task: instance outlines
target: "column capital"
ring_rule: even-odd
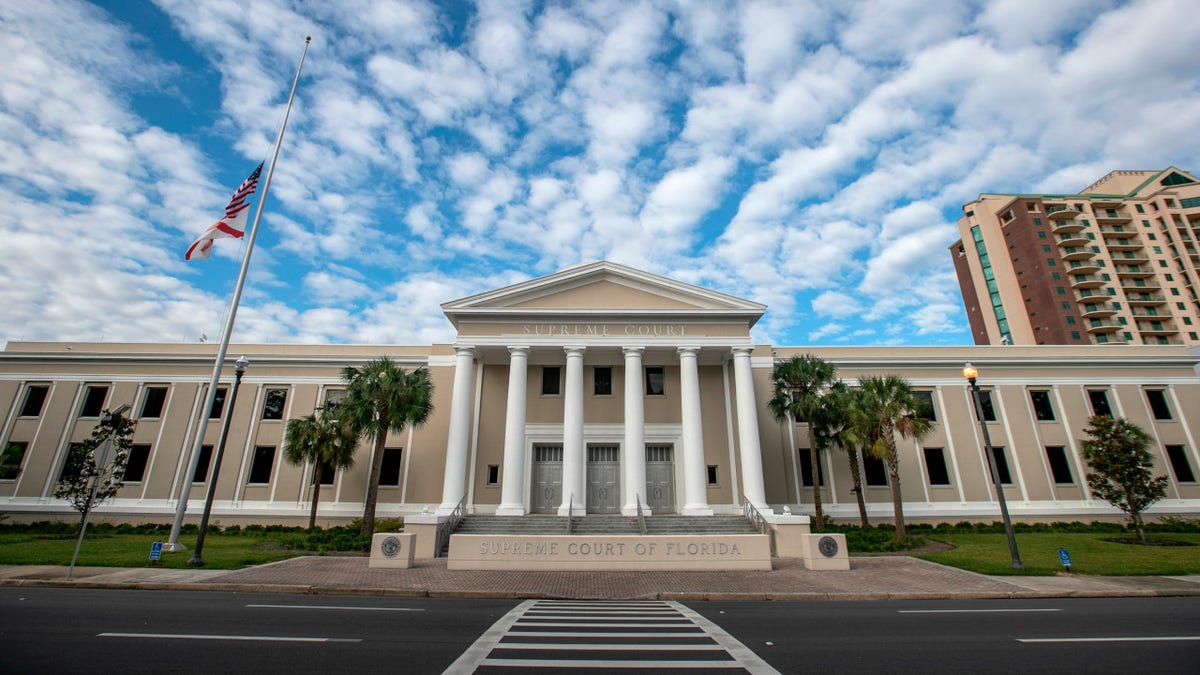
[[[753,345],[745,346],[747,345],[742,345],[738,346],[732,346],[731,351],[735,357],[740,356],[750,356],[755,348]]]
[[[626,346],[622,348],[623,356],[637,355],[639,356],[643,354],[646,349],[644,345],[639,345],[635,346]]]
[[[578,345],[568,345],[563,347],[564,352],[566,353],[568,357],[576,355],[581,356],[586,352],[586,346]]]
[[[681,356],[697,356],[701,348],[697,346],[681,346],[677,348],[677,353]]]
[[[455,345],[455,352],[457,356],[469,356],[474,358],[475,352],[475,345]]]
[[[508,346],[507,348],[510,354],[514,355],[523,354],[527,355],[530,350],[530,346],[526,345],[522,345],[518,346]]]

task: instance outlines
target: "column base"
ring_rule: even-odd
[[[498,506],[495,512],[495,515],[500,516],[523,516],[527,514],[527,512],[524,505],[502,505]]]
[[[700,505],[686,505],[680,510],[680,515],[687,516],[713,516],[714,512],[712,508],[706,504],[702,504]]]

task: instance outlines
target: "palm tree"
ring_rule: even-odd
[[[315,529],[321,483],[321,477],[325,468],[344,469],[353,465],[358,436],[338,418],[332,405],[326,404],[307,416],[290,420],[287,424],[285,434],[285,457],[291,463],[297,465],[312,463],[314,467],[312,503],[308,529]]]
[[[772,375],[774,393],[767,406],[779,422],[804,422],[809,425],[810,445],[809,460],[813,486],[813,499],[815,511],[815,528],[820,532],[824,523],[819,476],[819,454],[829,440],[826,404],[827,392],[837,383],[836,368],[827,361],[812,355],[793,356],[790,360],[777,365]]]
[[[907,381],[896,375],[864,376],[860,381],[861,390],[850,413],[851,419],[849,439],[886,463],[889,475],[889,486],[892,496],[897,540],[904,543],[907,539],[902,507],[902,499],[895,434],[918,439],[931,429],[923,401],[915,397]]]
[[[870,526],[864,495],[860,457],[860,451],[864,447],[857,443],[856,431],[852,425],[853,421],[852,411],[859,405],[858,399],[861,395],[861,390],[849,388],[843,382],[839,382],[830,390],[828,411],[835,421],[830,430],[831,437],[836,439],[838,446],[846,452],[855,495],[860,516],[860,523],[863,528]]]
[[[386,439],[389,432],[401,432],[407,425],[419,426],[427,420],[433,409],[432,401],[433,387],[427,371],[423,368],[406,371],[386,356],[367,363],[363,368],[346,367],[343,372],[343,378],[347,385],[346,396],[338,405],[338,414],[356,435],[364,435],[374,440],[373,458],[368,483],[362,523],[360,532],[367,536],[373,535],[380,475]]]

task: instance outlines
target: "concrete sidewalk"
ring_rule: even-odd
[[[905,556],[852,557],[850,571],[809,571],[797,560],[776,560],[771,572],[541,572],[447,571],[445,559],[420,560],[410,569],[371,569],[365,557],[311,556],[237,570],[76,567],[70,579],[62,566],[0,566],[0,586],[54,586],[63,587],[373,595],[415,597],[614,599],[831,601],[848,600],[1200,596],[1200,575],[1173,577],[1103,577],[1080,575],[1000,577],[972,573]]]

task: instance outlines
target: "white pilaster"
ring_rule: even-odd
[[[457,347],[456,352],[456,362],[448,432],[442,504],[437,509],[437,515],[447,515],[454,510],[465,495],[465,485],[470,425],[471,397],[474,351],[472,347]]]
[[[680,387],[683,454],[683,468],[685,503],[681,511],[681,515],[713,515],[713,511],[707,502],[706,492],[707,484],[707,471],[705,463],[698,367],[697,362],[698,348],[682,347],[678,349],[680,363]]]
[[[647,505],[646,482],[645,434],[644,427],[644,401],[642,359],[644,347],[628,347],[623,350],[625,386],[624,391],[624,436],[622,466],[623,470],[623,499],[622,514],[628,516],[637,515],[637,504],[640,500],[645,515],[650,515],[651,511]]]
[[[581,515],[586,513],[586,499],[585,476],[586,463],[583,436],[583,359],[585,348],[580,346],[569,346],[564,348],[566,355],[566,367],[564,389],[563,457],[562,500],[559,510],[559,515],[568,515],[568,511]]]
[[[752,347],[734,347],[733,351],[737,421],[739,433],[740,460],[744,495],[760,512],[767,513],[774,512],[766,505],[758,422],[753,380],[751,358]]]
[[[510,347],[510,363],[506,415],[501,504],[497,507],[496,514],[521,516],[527,512],[524,502],[524,488],[526,404],[528,346]]]

